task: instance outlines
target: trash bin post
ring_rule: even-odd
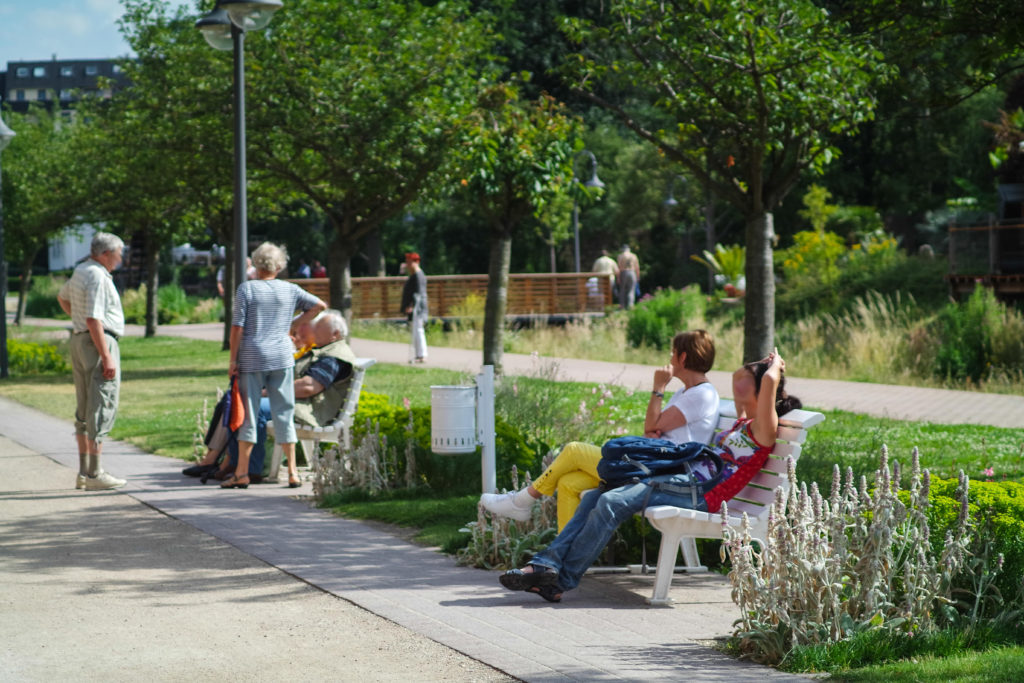
[[[496,451],[494,391],[494,365],[484,365],[480,374],[477,375],[477,433],[478,441],[481,445],[481,455],[482,489],[484,493],[491,493],[496,492]]]

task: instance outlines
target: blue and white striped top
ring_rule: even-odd
[[[232,325],[243,329],[237,360],[239,372],[251,372],[279,370],[294,366],[293,345],[288,333],[296,310],[305,311],[316,305],[319,299],[296,285],[282,280],[251,280],[238,285],[234,302]]]

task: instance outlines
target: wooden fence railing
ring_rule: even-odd
[[[594,273],[509,274],[506,316],[603,313],[606,307],[612,304],[611,280]],[[401,318],[405,315],[400,309],[401,293],[406,277],[352,277],[352,314],[354,318]],[[486,297],[488,275],[457,275],[427,276],[427,289],[431,317],[450,317],[460,314],[455,309],[471,295],[477,295],[482,304]],[[329,279],[324,278],[290,280],[330,304]]]
[[[999,222],[993,219],[988,225],[974,226],[949,226],[949,261],[950,271],[947,277],[952,294],[958,298],[970,294],[977,282],[993,288],[997,296],[1024,294],[1024,224],[1017,220],[1009,222]]]

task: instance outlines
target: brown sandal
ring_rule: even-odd
[[[225,489],[232,489],[237,488],[244,489],[249,486],[248,476],[244,477],[246,480],[244,483],[239,480],[243,478],[232,475],[227,479],[221,483],[220,488]]]

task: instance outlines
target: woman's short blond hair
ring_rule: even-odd
[[[269,273],[277,273],[284,269],[287,264],[287,253],[284,247],[268,242],[263,242],[252,254],[252,262],[254,267],[258,270]]]

